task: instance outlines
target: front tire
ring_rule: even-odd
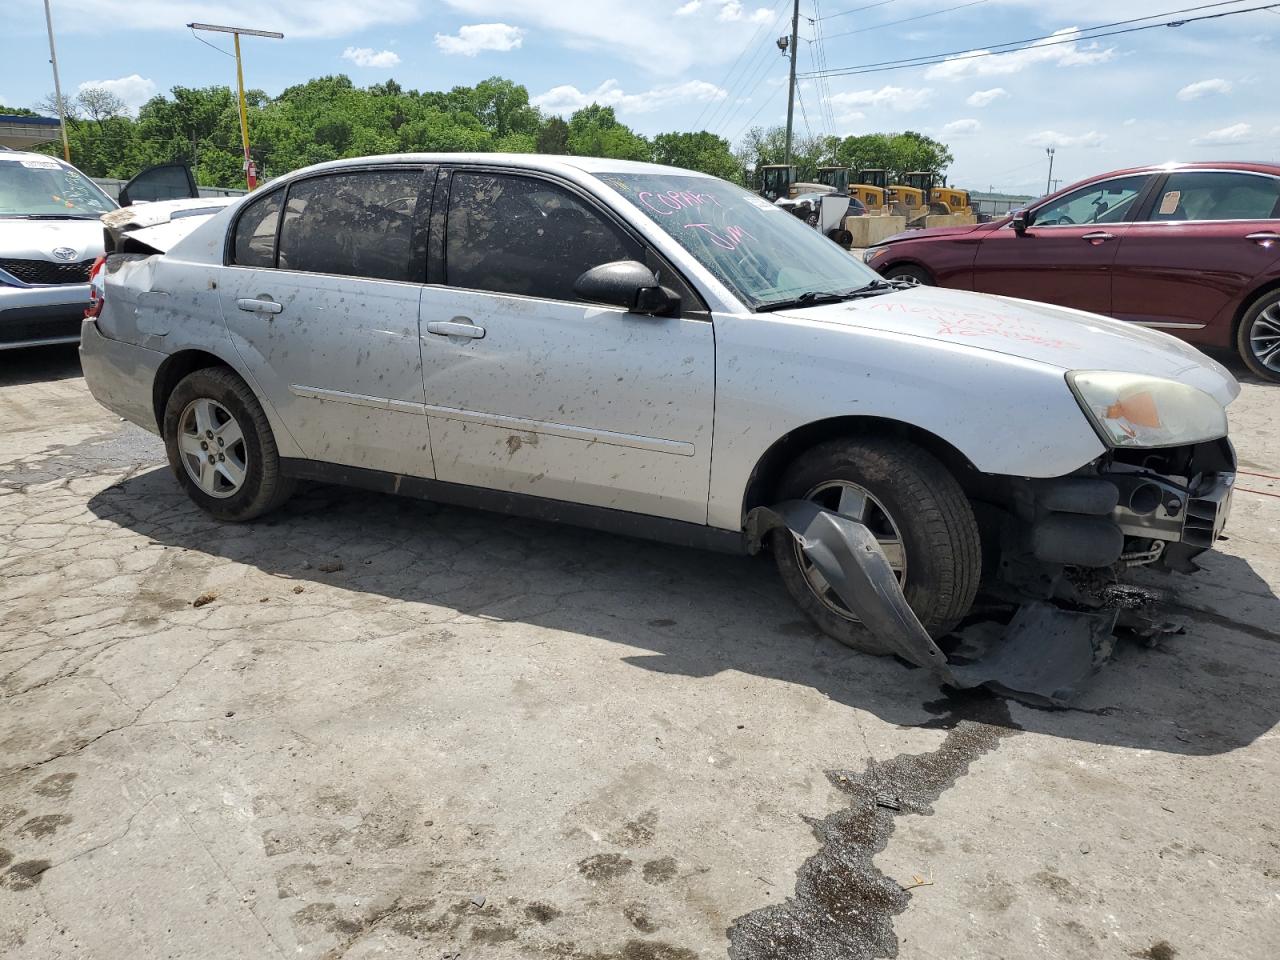
[[[201,509],[221,520],[247,522],[280,506],[293,492],[295,481],[283,475],[274,436],[260,403],[246,383],[230,369],[214,366],[193,371],[178,383],[165,404],[163,431],[170,467],[185,492]]]
[[[866,524],[882,545],[903,586],[906,599],[929,634],[935,638],[948,632],[968,613],[976,594],[982,567],[979,530],[968,499],[951,473],[931,454],[909,442],[893,438],[869,437],[825,442],[802,455],[784,472],[777,499],[809,499]],[[785,587],[806,616],[825,633],[848,646],[867,653],[886,655],[893,651],[866,628],[825,585],[788,530],[775,530],[770,544]]]
[[[1273,382],[1280,382],[1280,289],[1265,294],[1252,304],[1242,319],[1237,335],[1237,348],[1246,365],[1258,377]]]
[[[935,282],[932,276],[923,268],[909,264],[902,264],[891,267],[884,272],[885,279],[904,281],[913,285],[928,286],[934,286]]]

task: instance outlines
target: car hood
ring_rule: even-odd
[[[0,258],[45,260],[53,262],[79,262],[99,256],[103,251],[104,234],[101,222],[97,220],[33,220],[0,218]],[[53,250],[68,247],[74,254],[55,257]]]
[[[1031,301],[931,287],[915,287],[897,292],[850,302],[783,311],[778,314],[819,323],[895,333],[995,352],[1070,370],[1106,370],[1146,374],[1176,380],[1204,390],[1225,406],[1238,395],[1240,387],[1227,369],[1192,346],[1161,332],[1081,311]]]
[[[954,237],[958,237],[972,233],[991,229],[991,223],[985,224],[973,224],[945,227],[939,227],[909,230],[892,235],[883,240],[880,244],[892,243],[902,241]]]

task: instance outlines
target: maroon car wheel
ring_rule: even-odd
[[[914,285],[929,286],[935,285],[933,278],[926,270],[917,266],[903,264],[891,267],[884,272],[885,279],[903,281]]]
[[[1251,371],[1259,377],[1275,382],[1280,382],[1280,289],[1266,294],[1251,306],[1242,319],[1237,336],[1237,345],[1242,358]]]

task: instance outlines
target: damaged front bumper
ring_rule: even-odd
[[[943,683],[960,688],[983,686],[1041,704],[1066,706],[1086,678],[1110,655],[1117,624],[1138,625],[1134,596],[1119,585],[1119,576],[1128,568],[1146,565],[1181,572],[1195,571],[1194,557],[1211,547],[1228,521],[1235,476],[1235,455],[1227,439],[1174,450],[1130,452],[1095,463],[1073,476],[1048,480],[1006,480],[1004,504],[980,504],[994,571],[983,583],[990,593],[1015,606],[1011,620],[975,623],[958,635],[963,644],[950,660],[912,612],[896,576],[873,534],[864,525],[807,501],[793,500],[751,512],[748,536],[757,545],[771,529],[786,528],[843,601],[875,635],[903,659],[931,670]]]

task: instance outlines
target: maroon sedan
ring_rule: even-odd
[[[1040,200],[1006,218],[974,226],[929,229],[899,234],[866,251],[863,259],[885,277],[1048,302],[1163,329],[1197,345],[1236,348],[1250,369],[1263,378],[1280,382],[1280,164],[1226,162],[1175,164],[1121,170],[1090,178]]]

